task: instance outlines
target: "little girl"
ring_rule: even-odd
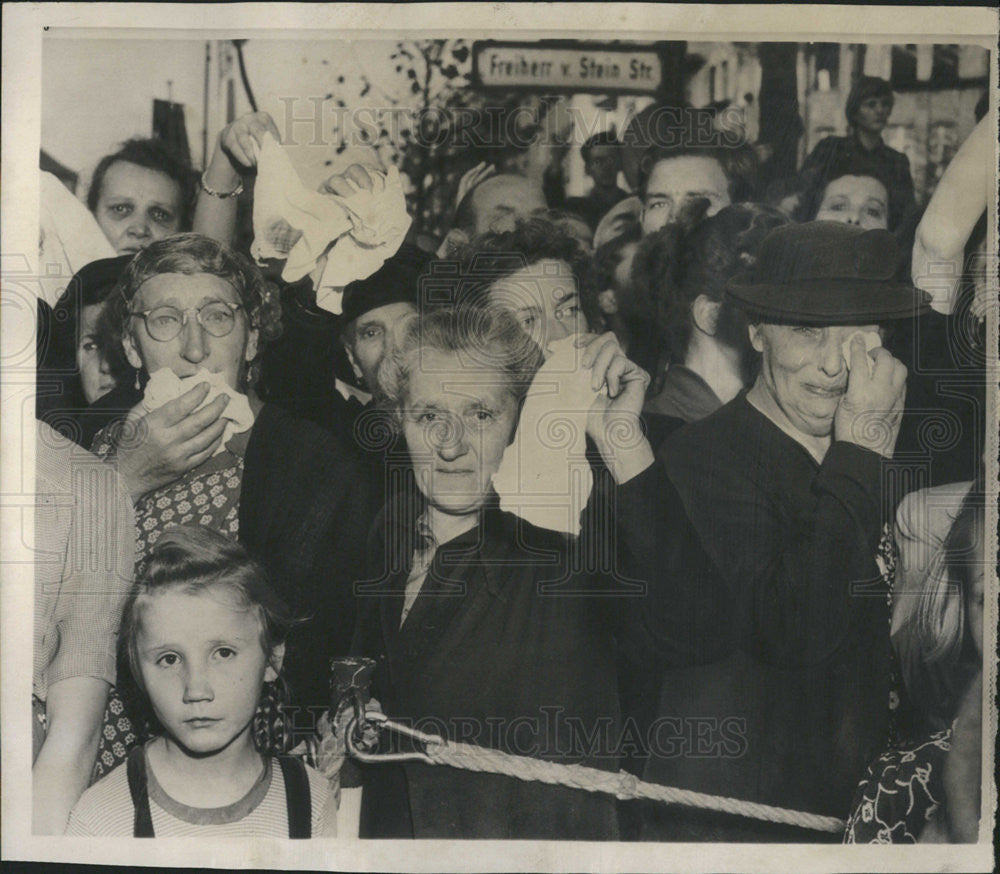
[[[902,620],[892,638],[900,658],[906,692],[923,719],[922,729],[900,746],[887,750],[869,767],[856,792],[845,838],[846,843],[976,842],[979,833],[982,720],[983,620],[985,573],[987,567],[984,488],[982,479],[969,490],[942,546],[924,572],[919,589],[900,602]]]
[[[180,526],[168,529],[158,541],[125,607],[119,644],[152,713],[156,737],[130,751],[128,761],[87,790],[70,813],[68,835],[152,836],[268,836],[301,838],[336,835],[336,792],[325,777],[296,758],[268,754],[258,711],[265,683],[278,681],[290,619],[286,609],[271,591],[264,570],[240,545],[207,528]]]

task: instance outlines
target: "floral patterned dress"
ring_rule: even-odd
[[[181,478],[142,497],[135,505],[136,531],[136,576],[138,576],[151,550],[164,531],[172,526],[190,524],[207,526],[234,540],[238,538],[240,493],[244,467],[243,454],[249,435],[248,431],[231,439],[224,451],[218,453]],[[105,714],[93,780],[98,779],[111,771],[126,758],[129,749],[143,740],[136,715],[131,713],[127,699],[118,687],[111,692]],[[116,443],[113,428],[109,427],[98,433],[91,451],[103,459],[114,455]]]
[[[845,834],[845,843],[916,843],[927,823],[934,818],[944,797],[942,778],[946,758],[950,749],[951,729],[945,729],[932,734],[916,742],[888,750],[870,765],[857,790]]]

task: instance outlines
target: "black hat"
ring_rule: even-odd
[[[126,254],[115,257],[99,259],[84,265],[72,278],[56,305],[57,308],[86,306],[103,302],[121,277],[134,255]]]
[[[930,299],[926,293],[897,278],[899,250],[893,235],[884,229],[868,230],[836,222],[818,221],[781,227],[772,231],[763,241],[754,268],[729,280],[725,294],[750,315],[765,321],[817,325],[867,324],[910,317],[927,311]]]
[[[434,256],[411,244],[403,243],[397,253],[389,258],[376,272],[367,278],[349,283],[344,289],[340,324],[345,327],[364,314],[376,308],[394,303],[407,302],[419,307],[420,278]]]
[[[77,338],[76,333],[83,307],[105,303],[133,257],[132,253],[115,257],[99,259],[85,265],[74,274],[66,288],[53,308],[52,329],[54,341],[69,344],[75,350]]]
[[[110,296],[134,255],[127,254],[115,257],[100,259],[87,264],[74,274],[69,283],[50,313],[46,313],[39,325],[39,349],[38,368],[40,373],[57,371],[76,372],[76,352],[83,309],[88,306],[103,304]],[[113,367],[121,363],[116,359],[117,349],[113,350],[111,357]]]

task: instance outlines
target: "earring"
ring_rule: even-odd
[[[135,371],[135,376],[134,387],[137,392],[141,389],[139,376],[140,372],[137,367]]]

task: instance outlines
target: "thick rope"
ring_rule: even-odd
[[[612,772],[575,764],[563,764],[510,754],[496,750],[448,740],[416,731],[387,719],[379,720],[380,727],[415,737],[426,745],[426,753],[406,756],[436,765],[445,765],[466,770],[497,774],[522,780],[539,782],[612,795],[621,800],[645,799],[670,804],[676,804],[825,832],[843,832],[846,822],[837,818],[644,782],[624,771]],[[352,747],[350,752],[365,761],[377,762],[383,759],[381,755],[361,754]]]

